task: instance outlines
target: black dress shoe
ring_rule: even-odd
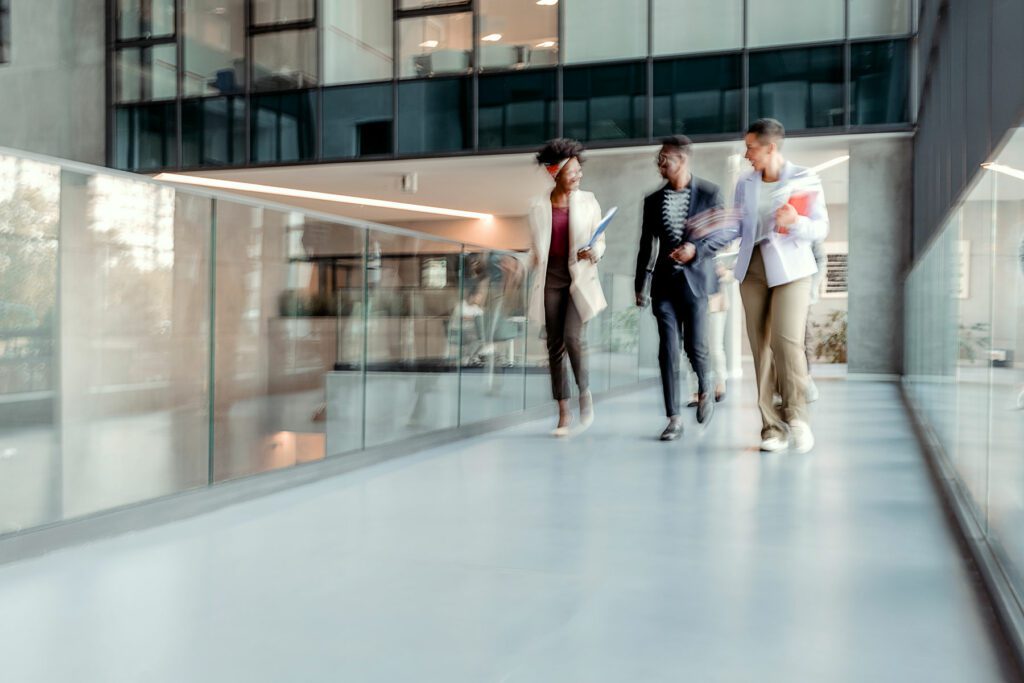
[[[683,431],[683,426],[681,418],[679,416],[670,418],[669,423],[660,436],[660,441],[673,441],[678,439],[681,435]]]
[[[710,422],[714,411],[714,401],[711,393],[701,393],[697,408],[697,419],[698,423],[705,425]]]

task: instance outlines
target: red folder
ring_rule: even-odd
[[[811,209],[816,198],[817,193],[813,191],[805,191],[792,194],[787,202],[802,216],[809,216]]]

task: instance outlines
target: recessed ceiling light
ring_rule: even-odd
[[[491,214],[398,202],[302,190],[284,187],[264,185],[169,173],[161,173],[154,178],[161,181],[221,189],[330,202],[399,210],[472,219],[489,220],[494,219]]]
[[[498,33],[493,33],[495,34],[490,34],[481,38],[482,41],[493,42],[497,42],[501,40],[503,36]]]
[[[558,2],[558,0],[537,0],[536,5],[549,6],[556,5]]]
[[[222,7],[217,7],[212,10],[212,14],[219,15],[223,15],[227,12],[226,8]]]
[[[437,40],[428,40],[419,44],[420,47],[427,48],[434,48],[438,47],[439,43]]]
[[[540,48],[550,48],[555,46],[557,44],[553,41],[545,41],[537,44],[535,47]]]

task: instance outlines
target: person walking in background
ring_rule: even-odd
[[[773,119],[760,119],[750,126],[745,137],[746,157],[754,169],[738,181],[735,206],[742,212],[740,248],[735,268],[744,307],[747,331],[754,358],[759,407],[762,419],[761,450],[770,452],[783,450],[791,445],[794,451],[802,453],[814,448],[814,440],[806,415],[807,360],[804,346],[812,276],[818,271],[811,245],[826,238],[829,226],[823,191],[819,181],[811,174],[785,160],[781,150],[785,134],[783,124]],[[777,384],[782,401],[778,408],[774,405],[773,395]]]
[[[607,306],[598,276],[597,264],[606,249],[603,233],[588,246],[601,220],[601,209],[593,194],[579,189],[582,176],[583,146],[575,140],[557,139],[548,142],[536,155],[537,161],[551,176],[555,184],[549,195],[535,202],[529,215],[531,241],[530,262],[536,272],[529,300],[529,318],[536,324],[543,324],[545,328],[553,397],[558,403],[558,423],[553,433],[557,436],[568,436],[571,423],[569,374],[566,365],[566,356],[572,368],[579,393],[580,427],[587,428],[594,419],[593,401],[589,387],[589,374],[584,342],[586,323]]]
[[[713,414],[713,380],[709,364],[708,337],[708,296],[718,290],[714,267],[714,252],[735,239],[738,233],[736,226],[712,226],[715,220],[724,217],[724,200],[717,185],[691,175],[690,166],[692,152],[690,139],[681,135],[664,138],[657,160],[658,169],[666,182],[663,187],[645,198],[635,280],[636,304],[641,307],[648,305],[648,290],[659,332],[659,361],[666,414],[669,422],[659,438],[666,441],[677,440],[683,432],[679,394],[680,338],[698,382],[697,421],[707,425]]]
[[[808,369],[806,381],[806,403],[816,402],[819,397],[819,392],[811,374],[812,361],[815,356],[813,336],[811,333],[810,314],[812,308],[820,299],[821,284],[826,272],[827,264],[827,258],[822,243],[818,241],[812,243],[811,248],[818,271],[812,276],[810,297],[808,309],[808,320],[805,324],[805,339],[804,346]]]

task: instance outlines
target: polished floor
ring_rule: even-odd
[[[810,455],[757,453],[757,421],[750,391],[733,391],[706,432],[689,423],[683,442],[666,444],[653,439],[663,426],[657,392],[652,389],[598,404],[599,421],[590,431],[560,442],[547,436],[548,421],[530,423],[224,509],[216,513],[0,567],[0,657],[4,681],[193,681],[493,682],[868,681],[984,682],[1010,680],[993,641],[990,622],[943,518],[897,393],[895,384],[820,381],[822,399],[813,407],[818,446]]]

